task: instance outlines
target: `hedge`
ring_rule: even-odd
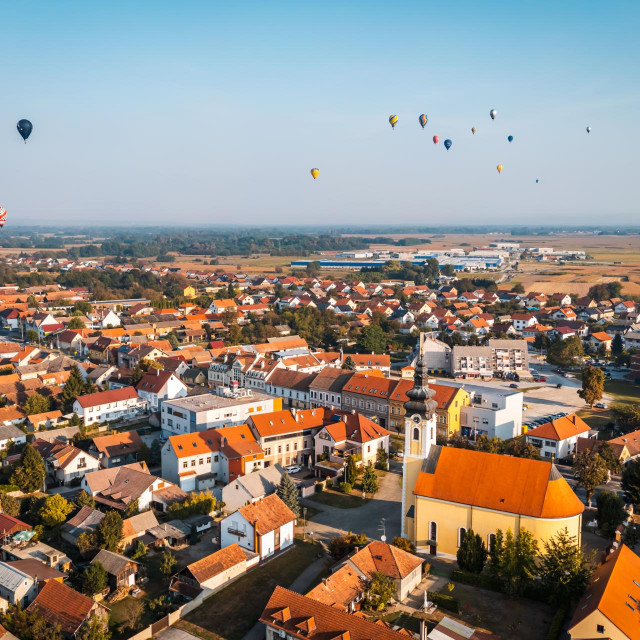
[[[428,599],[440,608],[444,609],[456,614],[460,613],[460,607],[458,599],[453,596],[444,593],[436,592],[428,592]]]
[[[20,490],[18,486],[9,484],[7,485],[0,485],[0,494],[15,492]]]
[[[564,623],[566,616],[568,612],[568,607],[566,604],[562,604],[557,610],[554,616],[548,634],[547,632],[546,640],[558,640],[563,630]]]

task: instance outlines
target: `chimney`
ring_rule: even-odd
[[[348,422],[347,421],[347,415],[344,415],[343,418],[342,417],[344,423]]]
[[[297,421],[297,412],[296,408],[291,408],[291,413],[295,421],[296,419]]]

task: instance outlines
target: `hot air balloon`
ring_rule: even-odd
[[[509,135],[508,138],[507,138],[510,143],[514,140],[514,137],[511,135]]]
[[[32,123],[28,120],[22,118],[17,124],[17,129],[19,133],[22,137],[26,144],[26,142],[32,131],[33,127]]]
[[[477,130],[476,127],[472,127],[471,131],[474,136]]]
[[[397,115],[390,115],[389,118],[389,122],[393,129],[397,125],[398,119]]]
[[[497,168],[498,173],[501,173],[503,169],[503,167],[500,163],[499,165],[498,163]]]
[[[426,114],[421,114],[419,117],[419,122],[423,129],[425,129],[424,128],[428,121]]]
[[[539,182],[539,179],[536,179],[536,184],[540,183]]]
[[[439,140],[438,136],[436,134],[434,137],[433,135],[433,140],[434,144],[438,144]]]
[[[586,128],[587,133],[590,133],[591,132],[591,128],[592,127],[588,126]]]
[[[318,177],[319,174],[319,170],[316,168],[312,168],[310,172],[314,180]]]
[[[490,116],[492,120],[496,120],[495,119],[497,116],[497,111],[496,109],[492,109],[490,112]]]
[[[451,148],[452,144],[452,142],[449,138],[444,141],[444,145],[447,151]]]
[[[7,212],[4,208],[0,206],[0,230],[4,225],[6,220]]]

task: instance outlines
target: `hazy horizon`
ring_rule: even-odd
[[[505,2],[460,2],[453,6],[430,3],[263,3],[173,2],[145,0],[139,3],[7,2],[0,7],[4,59],[0,74],[4,96],[0,121],[0,202],[9,212],[6,230],[25,225],[132,226],[222,224],[256,226],[468,225],[621,227],[637,224],[638,85],[640,5],[630,2],[542,2],[529,6]],[[20,118],[30,118],[35,130],[24,146],[14,126]],[[420,112],[430,117],[424,131],[417,122]],[[393,113],[400,117],[393,132],[387,118]],[[454,141],[449,153],[441,145],[446,137]],[[313,166],[321,170],[315,182],[308,173]],[[495,122],[488,115],[492,107],[499,111]]]

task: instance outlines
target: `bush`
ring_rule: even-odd
[[[439,608],[443,609],[459,615],[460,608],[458,599],[450,595],[438,592],[428,592],[428,599],[435,604],[437,604]]]
[[[500,578],[484,574],[477,574],[461,570],[454,570],[451,574],[451,580],[457,582],[480,588],[501,592],[505,591],[503,582]]]
[[[315,492],[319,493],[323,491],[324,489],[324,483],[322,482],[317,482],[315,486]]]
[[[10,484],[6,484],[4,485],[0,485],[0,494],[7,493],[15,492],[20,490],[18,486],[16,485]]]
[[[352,486],[350,483],[346,482],[341,482],[339,486],[341,492],[345,494],[349,494],[352,490]]]
[[[548,633],[547,632],[546,640],[558,640],[561,634],[563,629],[564,623],[568,610],[568,606],[566,604],[562,604],[557,610],[554,616]]]
[[[325,483],[327,488],[332,488],[333,484],[333,480],[331,478],[327,478]]]

